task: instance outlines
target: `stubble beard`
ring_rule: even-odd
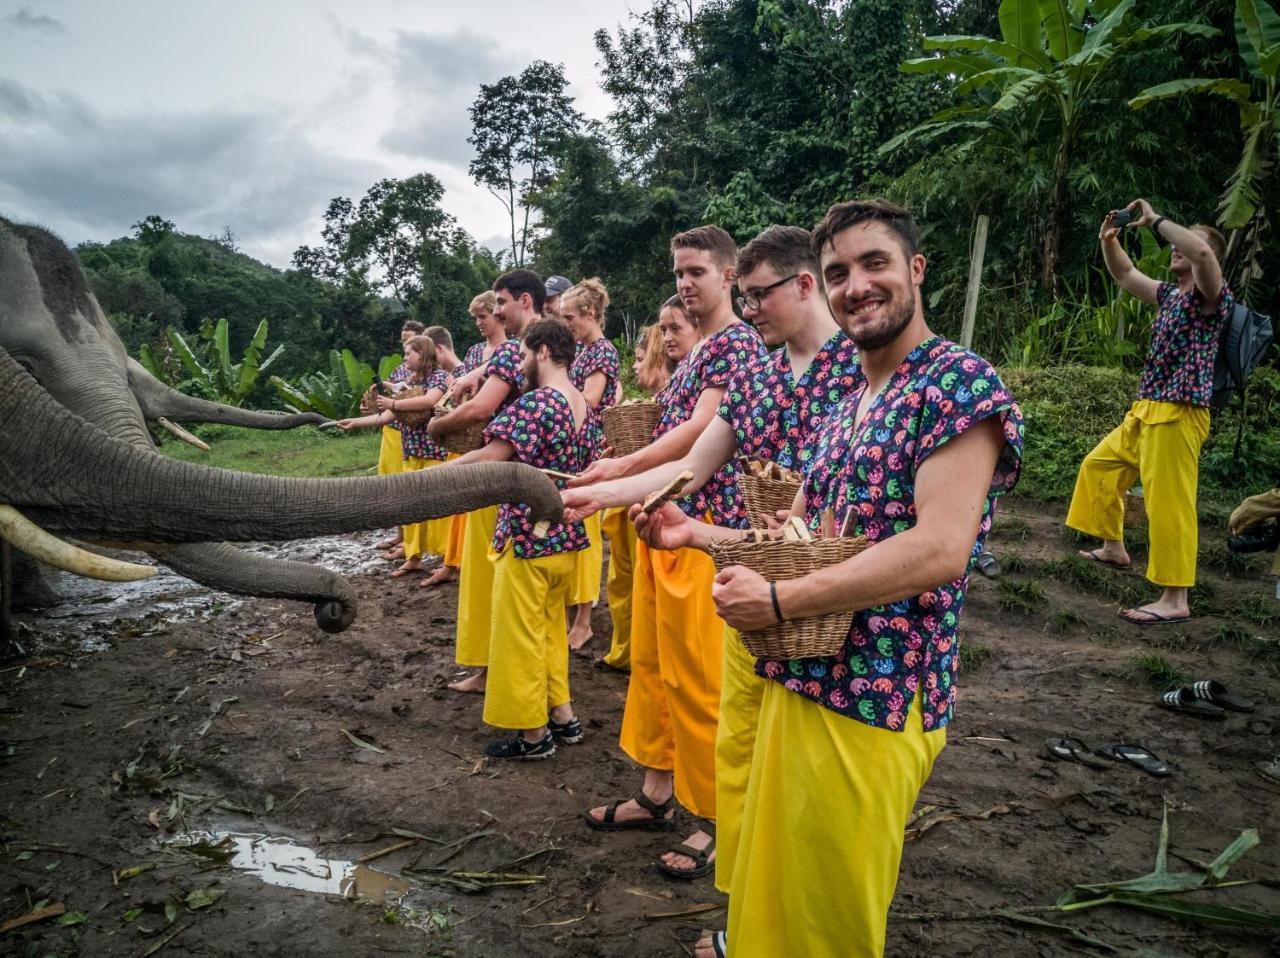
[[[918,291],[911,285],[911,293],[909,298],[887,312],[883,325],[876,329],[869,330],[858,335],[851,333],[849,335],[858,350],[874,350],[882,348],[893,342],[911,322],[915,315]]]

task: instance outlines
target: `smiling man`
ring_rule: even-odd
[[[835,612],[853,613],[845,646],[832,657],[758,661],[757,674],[766,678],[730,890],[729,934],[717,947],[734,957],[803,954],[810,958],[881,955],[910,810],[944,743],[953,705],[958,658],[957,627],[972,561],[987,535],[994,498],[1016,484],[1021,458],[1021,414],[993,370],[982,358],[932,333],[924,318],[920,295],[926,264],[908,211],[881,199],[836,204],[813,232],[829,304],[838,322],[858,348],[861,376],[816,432],[801,491],[805,520],[818,529],[825,511],[870,541],[869,549],[844,562],[799,578],[771,582],[740,566],[719,573],[713,592],[716,608],[730,627],[753,631],[775,622]],[[690,522],[666,508],[650,518],[637,516],[637,534],[663,546],[707,547],[714,538],[741,537],[743,533]]]

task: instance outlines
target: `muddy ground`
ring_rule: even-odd
[[[639,776],[616,747],[627,677],[575,656],[571,683],[589,738],[546,762],[503,766],[484,761],[480,698],[450,693],[456,586],[425,593],[364,558],[375,535],[290,545],[288,554],[328,558],[352,574],[363,604],[356,625],[338,637],[318,633],[308,607],[279,601],[230,599],[169,576],[139,589],[91,583],[50,614],[22,617],[26,656],[0,665],[0,925],[46,902],[67,912],[0,935],[0,953],[29,955],[356,956],[387,954],[483,956],[686,955],[702,927],[723,927],[722,898],[707,879],[685,884],[662,877],[650,864],[671,838],[645,833],[606,835],[588,830],[577,817],[585,806],[630,794]],[[964,914],[1053,902],[1074,883],[1116,880],[1149,872],[1166,801],[1174,855],[1209,861],[1244,828],[1259,828],[1263,843],[1232,869],[1231,878],[1280,877],[1280,789],[1257,776],[1252,765],[1280,751],[1278,609],[1260,562],[1232,563],[1207,526],[1196,622],[1147,630],[1116,620],[1117,602],[1149,594],[1138,571],[1109,573],[1077,561],[1056,507],[1014,499],[1000,518],[993,542],[1008,570],[999,583],[976,579],[963,625],[966,667],[949,743],[922,795],[918,836],[907,844],[895,910],[906,913],[946,912],[950,917],[891,921],[890,955],[1043,955],[1105,953],[1100,947],[1007,920],[956,920]],[[194,832],[284,836],[329,859],[349,861],[408,842],[365,866],[386,873],[439,865],[395,904],[282,887],[173,845]],[[1276,955],[1275,934],[1209,929],[1112,906],[1070,916],[1042,915],[1129,953],[1172,955]],[[1258,703],[1257,712],[1210,724],[1155,708],[1156,683],[1180,669],[1193,678],[1214,677]],[[1141,741],[1175,768],[1163,781],[1122,765],[1099,771],[1042,757],[1044,738],[1067,732],[1090,742]],[[1255,885],[1214,893],[1214,899],[1280,913],[1280,892]],[[467,872],[546,875],[533,884],[466,892]],[[321,864],[266,866],[269,880],[302,884]],[[609,619],[602,605],[595,615],[597,656],[607,642]],[[383,891],[366,870],[359,884],[373,900]]]

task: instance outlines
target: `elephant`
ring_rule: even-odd
[[[204,421],[273,429],[315,422],[313,415],[291,416],[242,410],[186,396],[159,382],[130,358],[91,292],[74,256],[52,233],[0,218],[0,506],[10,521],[0,523],[0,536],[23,536],[17,547],[44,559],[66,554],[66,544],[48,541],[58,535],[142,550],[187,578],[226,592],[313,601],[318,626],[329,633],[346,629],[357,615],[354,591],[340,576],[312,564],[251,555],[227,542],[297,538],[377,528],[454,514],[502,502],[527,502],[536,520],[555,522],[562,517],[561,501],[553,481],[534,468],[514,463],[451,465],[396,476],[341,479],[289,479],[234,472],[178,461],[157,452],[146,423],[162,417],[181,422]],[[0,583],[0,610],[6,608],[13,589],[7,575]],[[12,565],[7,543],[0,567],[6,573]],[[116,567],[115,577],[129,577],[127,569]]]

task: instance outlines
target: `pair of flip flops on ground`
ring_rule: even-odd
[[[1125,743],[1111,743],[1092,751],[1079,739],[1064,737],[1046,740],[1046,750],[1051,757],[1064,761],[1075,761],[1092,768],[1100,769],[1107,768],[1113,762],[1127,762],[1154,776],[1163,777],[1172,773],[1169,767],[1145,746]]]
[[[1215,680],[1201,680],[1164,694],[1157,702],[1161,707],[1192,716],[1212,720],[1225,720],[1227,711],[1248,713],[1254,710],[1253,703],[1233,692]]]

